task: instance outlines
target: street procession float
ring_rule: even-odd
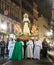
[[[32,40],[36,37],[38,36],[38,28],[35,21],[35,23],[32,24],[34,25],[31,25],[31,23],[29,19],[29,17],[27,13],[25,13],[23,17],[22,28],[22,33],[17,34],[16,36],[23,40],[27,40],[32,39]]]

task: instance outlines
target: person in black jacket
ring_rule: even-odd
[[[6,53],[8,56],[9,50],[8,52],[8,47],[9,39],[7,39],[6,49]]]
[[[43,56],[44,58],[47,57],[47,51],[48,45],[46,41],[46,39],[45,37],[42,43],[43,52]]]
[[[26,53],[25,55],[26,51],[26,40],[24,40],[24,60],[26,57]]]
[[[4,60],[5,48],[5,43],[4,38],[2,38],[1,43],[1,56]]]

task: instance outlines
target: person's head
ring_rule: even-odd
[[[20,38],[17,38],[17,41],[20,41]]]
[[[30,38],[29,41],[33,40],[34,39]]]
[[[36,37],[36,41],[40,40],[39,39],[39,37]]]
[[[11,41],[13,41],[13,38],[10,38]]]
[[[44,38],[43,41],[46,41],[46,38]]]

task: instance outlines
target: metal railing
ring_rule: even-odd
[[[20,16],[19,18],[20,14],[20,6],[16,6],[15,4],[10,1],[10,2],[4,0],[0,0],[0,13],[4,14],[4,11],[7,10],[8,11],[8,15],[7,16],[12,18],[16,20],[20,20]]]

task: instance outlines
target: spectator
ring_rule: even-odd
[[[47,51],[48,45],[46,41],[46,39],[45,37],[42,43],[43,53],[43,57],[47,57]]]
[[[5,50],[5,43],[4,38],[2,38],[1,43],[1,55],[4,60]]]

